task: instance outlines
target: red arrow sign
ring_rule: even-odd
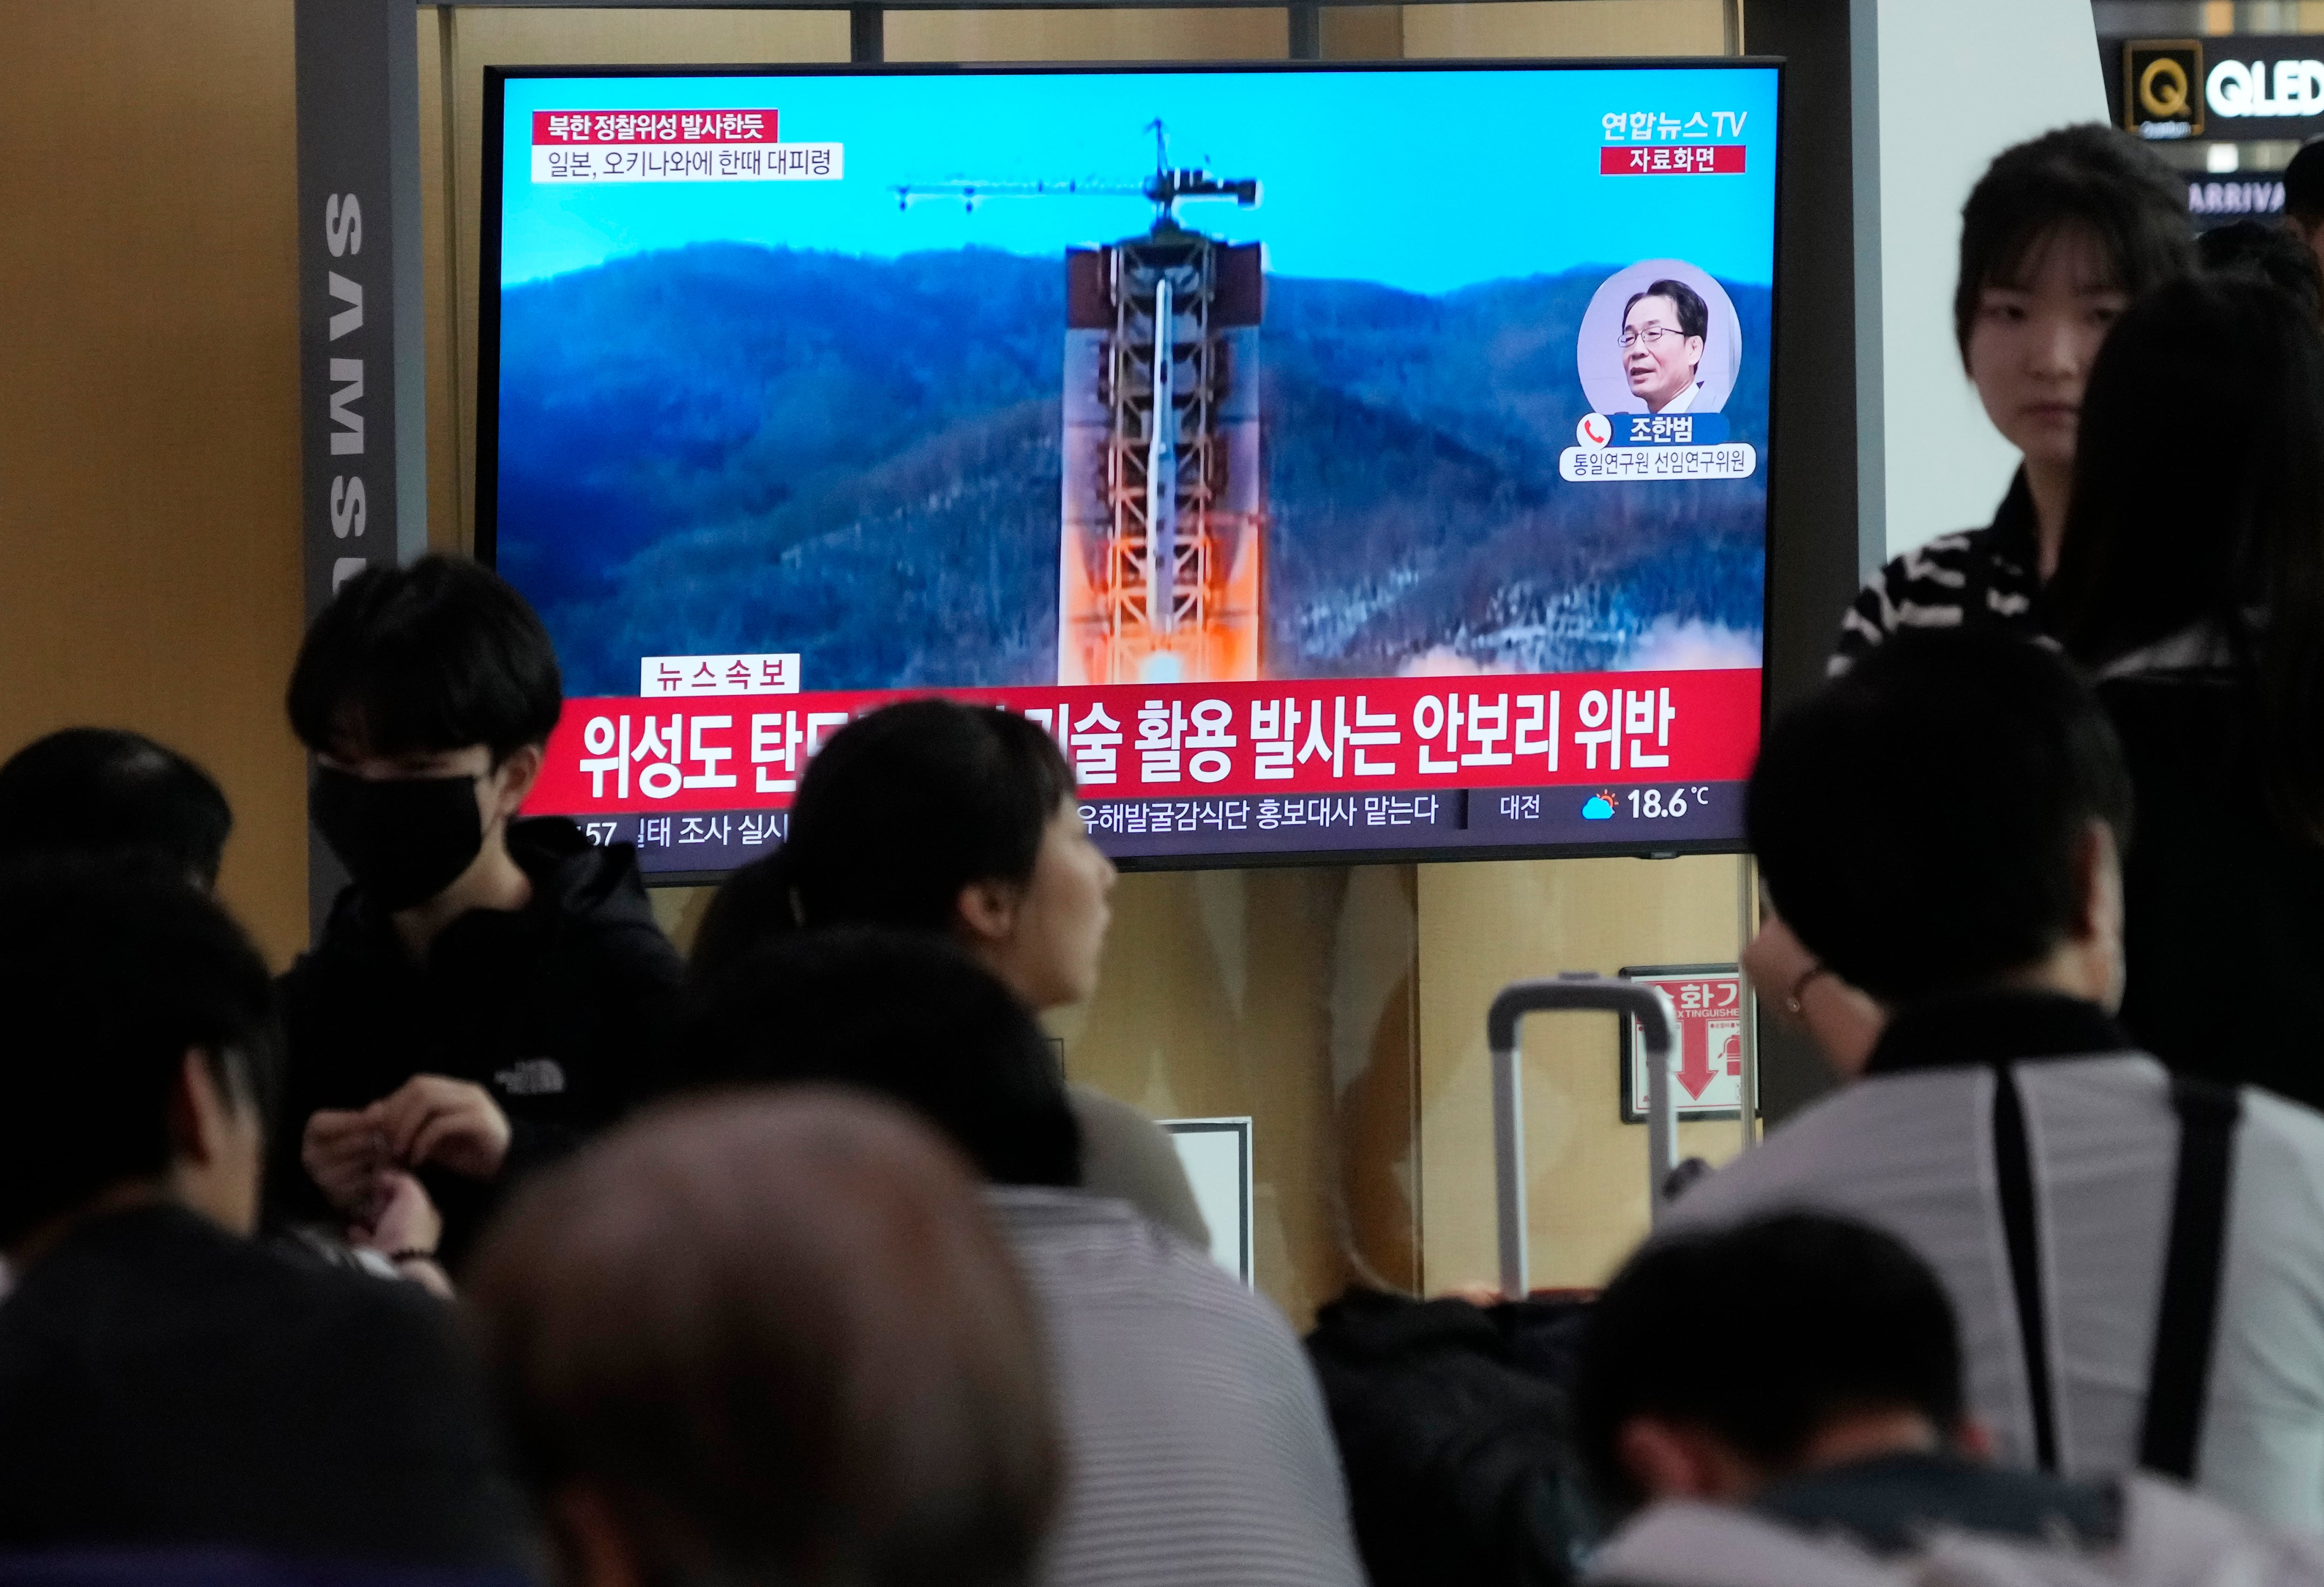
[[[1681,1056],[1676,1077],[1690,1099],[1700,1099],[1711,1082],[1712,1076],[1709,1053],[1710,1022],[1700,1019],[1683,1019],[1679,1021]]]

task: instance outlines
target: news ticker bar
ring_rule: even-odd
[[[1646,848],[1740,838],[1744,782],[1711,782],[1583,785],[1268,796],[1242,794],[1178,798],[1081,799],[1080,810],[1100,848],[1116,859],[1282,856],[1376,851],[1501,849],[1596,844]],[[573,814],[571,817],[596,844],[632,843],[646,875],[730,871],[772,852],[787,834],[787,810]]]

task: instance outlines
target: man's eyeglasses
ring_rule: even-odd
[[[1642,331],[1625,329],[1619,337],[1619,346],[1626,350],[1631,347],[1642,337],[1650,344],[1657,344],[1665,338],[1683,337],[1684,334],[1680,328],[1659,326],[1649,326]]]

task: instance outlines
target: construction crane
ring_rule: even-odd
[[[972,214],[980,204],[1001,198],[1143,198],[1156,206],[1156,223],[1176,219],[1175,206],[1183,199],[1232,198],[1240,208],[1256,208],[1261,200],[1260,182],[1256,179],[1220,180],[1206,169],[1169,167],[1165,124],[1157,117],[1142,130],[1153,133],[1156,142],[1156,171],[1143,184],[1128,184],[1074,180],[1047,181],[958,180],[894,186],[899,208],[908,211],[915,204],[935,201],[958,201]]]
[[[1221,180],[1206,169],[1169,165],[1166,128],[1158,119],[1146,125],[1156,140],[1156,170],[1144,183],[960,180],[896,187],[900,208],[936,199],[960,201],[968,211],[997,198],[1144,198],[1155,207],[1150,232],[1104,247],[1068,249],[1063,418],[1063,520],[1060,550],[1059,682],[1065,684],[1250,678],[1259,677],[1265,495],[1259,466],[1258,329],[1263,309],[1263,263],[1259,245],[1231,245],[1180,226],[1176,206],[1188,199],[1229,199],[1250,208],[1261,198],[1258,179]]]

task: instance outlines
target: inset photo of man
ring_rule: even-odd
[[[1681,281],[1658,280],[1628,300],[1619,342],[1629,392],[1652,413],[1692,411],[1702,389],[1698,378],[1708,331],[1708,310],[1701,296]]]
[[[1583,318],[1577,347],[1578,374],[1594,412],[1657,414],[1719,411],[1733,389],[1741,354],[1738,321],[1730,300],[1718,282],[1700,269],[1678,260],[1648,260],[1626,267],[1600,285]]]

